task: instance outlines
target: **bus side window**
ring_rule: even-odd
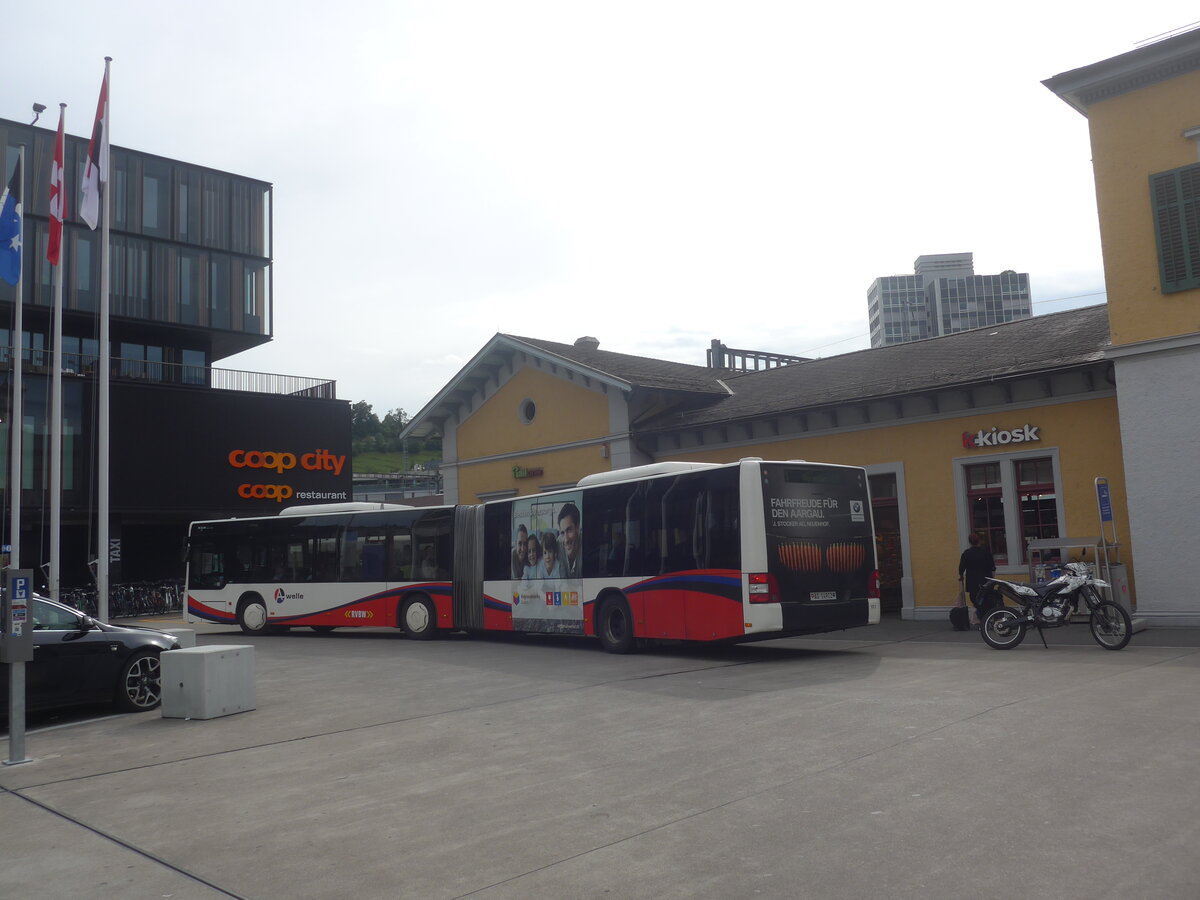
[[[387,581],[391,583],[412,581],[412,544],[410,530],[406,527],[397,527],[392,534],[391,545],[391,554],[388,562]]]
[[[415,525],[414,534],[417,554],[416,558],[414,576],[420,579],[444,578],[449,574],[452,564],[452,532],[453,510],[442,510],[438,509],[425,514]]]
[[[384,581],[386,546],[380,543],[367,543],[362,547],[361,558],[361,567],[360,578],[364,581]]]

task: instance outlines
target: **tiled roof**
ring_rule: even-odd
[[[474,390],[473,371],[497,354],[502,356],[522,348],[533,355],[592,373],[619,386],[690,393],[687,404],[640,426],[639,432],[707,425],[973,384],[1102,361],[1109,343],[1107,306],[1101,305],[1025,319],[937,338],[806,361],[775,368],[749,372],[711,368],[526,337],[497,334],[407,426],[402,436],[421,436],[440,426],[440,419],[453,414]]]
[[[1107,306],[1101,305],[1035,317],[920,341],[854,352],[767,370],[721,376],[734,393],[698,409],[663,416],[649,427],[653,429],[718,423],[851,402],[980,383],[1048,370],[1102,361],[1109,342]]]
[[[705,393],[725,396],[729,393],[718,381],[734,374],[732,370],[718,369],[620,353],[583,346],[510,335],[501,335],[509,340],[525,344],[540,351],[558,356],[637,387]]]

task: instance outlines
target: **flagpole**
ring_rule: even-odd
[[[109,577],[109,472],[110,468],[109,447],[109,386],[111,362],[109,327],[110,283],[110,213],[109,191],[106,183],[100,192],[101,217],[100,296],[100,326],[99,341],[101,353],[98,395],[98,492],[97,571],[96,575],[98,612],[101,621],[108,620]],[[105,57],[104,89],[105,93],[104,124],[102,135],[101,157],[107,166],[109,138],[111,127],[111,96],[110,69],[111,57]]]
[[[12,355],[13,374],[12,381],[13,395],[11,407],[10,436],[11,453],[10,468],[10,529],[11,537],[10,566],[15,569],[20,567],[21,503],[22,493],[23,382],[23,276],[25,252],[24,242],[24,218],[22,209],[21,224],[21,264],[16,285]],[[21,175],[21,195],[23,200],[25,175],[25,145],[21,144],[19,151],[19,164]]]
[[[64,171],[58,168],[60,152],[63,157],[60,161],[65,167],[65,103],[60,103],[59,141],[64,143],[56,143],[55,162],[51,187],[57,199],[59,240],[55,259],[51,260],[54,270],[53,295],[53,314],[51,421],[50,500],[51,505],[50,532],[50,567],[48,581],[48,591],[51,599],[58,600],[60,595],[61,545],[62,449],[62,364],[63,274],[62,245],[65,234],[63,223],[67,214]],[[51,204],[51,230],[55,228],[54,220],[55,208]]]

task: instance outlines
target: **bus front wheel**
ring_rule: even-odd
[[[612,653],[628,653],[634,649],[635,639],[632,615],[628,603],[622,596],[612,596],[602,602],[598,611],[595,630],[605,650]]]
[[[436,610],[431,600],[423,595],[417,595],[406,600],[401,611],[401,624],[408,637],[420,640],[427,640],[435,637],[437,617]]]
[[[237,621],[242,631],[247,634],[256,635],[267,633],[268,629],[268,614],[266,605],[262,598],[257,595],[251,595],[241,600],[237,612]]]

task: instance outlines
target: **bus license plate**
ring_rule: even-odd
[[[837,600],[837,591],[822,591],[820,592],[810,592],[810,600],[815,601]]]

